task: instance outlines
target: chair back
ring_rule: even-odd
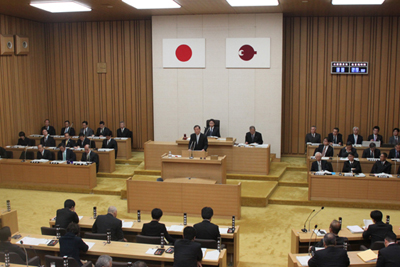
[[[10,263],[15,264],[17,264],[26,265],[26,261],[22,260],[20,256],[17,253],[13,252],[9,252],[10,262]],[[5,254],[4,252],[0,252],[0,262],[5,262]]]
[[[84,238],[90,239],[107,240],[107,234],[99,233],[95,233],[85,232],[84,234]]]
[[[372,250],[379,250],[385,247],[384,241],[377,241],[373,243],[370,248]]]
[[[137,235],[136,238],[136,242],[138,243],[153,244],[157,244],[157,245],[161,243],[161,236],[151,236]]]
[[[214,127],[220,127],[220,120],[214,119],[213,119],[215,123]],[[209,123],[211,119],[208,119],[206,122],[206,127],[210,126],[209,125]]]
[[[13,152],[11,151],[6,151],[7,157],[7,158],[12,159],[13,159]]]
[[[217,241],[216,241],[212,239],[197,239],[197,237],[194,241],[198,243],[200,243],[202,248],[217,249],[218,245],[217,246]]]
[[[42,235],[45,235],[56,236],[57,232],[56,228],[45,227],[41,227],[41,231]],[[60,228],[60,235],[63,236],[66,234],[66,229],[62,228]]]
[[[91,140],[90,143],[90,148],[96,148],[96,144],[94,140]]]
[[[50,267],[52,262],[54,262],[56,267],[62,267],[64,266],[63,261],[63,257],[45,255],[45,267]],[[80,267],[78,263],[74,258],[70,257],[68,257],[68,267]]]
[[[30,139],[29,142],[29,146],[35,146],[36,144],[35,140],[34,139]]]

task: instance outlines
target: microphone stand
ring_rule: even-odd
[[[28,156],[26,156],[28,148],[28,147],[27,145],[25,149],[24,160],[21,162],[26,162],[26,157]]]
[[[308,232],[309,230],[310,232],[310,224],[313,218],[317,215],[318,215],[318,213],[322,211],[324,208],[325,207],[321,207],[321,208],[309,221],[309,225],[308,230],[309,228]]]
[[[315,212],[315,209],[313,210],[312,211],[307,218],[304,224],[304,229],[303,227],[302,232],[307,233],[308,232],[306,228],[306,224],[312,213]]]
[[[317,225],[315,225],[313,232],[312,230],[312,235],[311,235],[308,248],[309,248],[308,256],[309,254],[309,257],[311,253],[310,248],[313,235],[315,233],[315,229],[319,226]]]
[[[208,127],[204,127],[207,129],[204,134],[207,138],[207,132],[209,131],[209,127],[207,128]]]
[[[189,159],[193,159],[194,158],[193,155],[193,150],[195,146],[194,147],[194,143],[191,139],[192,144],[191,142],[190,148],[191,154],[189,158]]]
[[[21,244],[23,249],[25,253],[26,259],[26,266],[28,267],[28,255],[22,240],[21,239],[20,244]]]
[[[337,154],[337,168],[336,169],[338,173],[340,172],[338,168],[339,156],[339,154]]]

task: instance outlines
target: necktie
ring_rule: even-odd
[[[89,154],[88,152],[86,161],[90,161],[90,152]]]
[[[371,150],[370,154],[371,153],[372,158],[374,158],[374,154]]]
[[[252,142],[254,142],[254,133],[252,136]]]
[[[104,129],[101,129],[101,133],[103,133]]]
[[[318,170],[321,171],[322,170],[321,163],[322,162],[318,162]]]
[[[359,137],[355,135],[354,137],[355,143],[356,145],[357,143],[357,137]]]
[[[384,162],[382,160],[382,165],[384,165]]]
[[[213,128],[211,128],[210,130],[210,134],[212,137]]]
[[[313,138],[315,138],[315,134],[312,134]]]
[[[63,133],[67,133],[68,132],[68,128],[69,128],[70,127],[65,128],[65,132]]]
[[[49,129],[49,125],[47,128],[47,132]]]
[[[109,145],[109,143],[111,139],[110,138],[107,142],[107,145]]]
[[[65,162],[66,158],[66,149],[63,153],[63,159]]]
[[[121,133],[123,133],[124,129],[123,127],[121,130]]]
[[[322,154],[323,158],[325,156],[327,148],[327,146],[325,146]]]
[[[374,141],[376,141],[376,135],[374,135]]]
[[[84,135],[86,135],[86,129],[84,129]]]
[[[337,143],[337,139],[335,135],[334,140],[335,145]]]

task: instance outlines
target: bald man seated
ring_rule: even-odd
[[[127,241],[124,237],[124,235],[122,229],[122,221],[118,219],[117,218],[117,208],[111,205],[108,209],[108,213],[105,215],[101,215],[97,216],[95,223],[93,224],[92,231],[94,233],[101,233],[106,234],[108,229],[112,230],[111,231],[111,240],[116,241]]]

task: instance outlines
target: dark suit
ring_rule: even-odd
[[[400,266],[400,246],[397,244],[390,244],[390,245],[383,249],[379,250],[377,262],[376,267],[396,267]]]
[[[328,136],[328,140],[330,143],[339,144],[339,143],[343,144],[342,134],[338,133],[337,136],[336,141],[334,140],[333,133],[329,133]]]
[[[172,244],[174,244],[175,240],[175,239],[170,236],[164,224],[160,223],[157,221],[150,221],[152,222],[143,224],[141,235],[148,236],[161,236],[161,233],[164,233],[164,236],[167,241]]]
[[[117,137],[126,137],[131,138],[132,136],[131,131],[129,129],[125,128],[124,129],[123,133],[120,127],[117,131]]]
[[[245,142],[247,142],[249,144],[254,143],[263,144],[262,134],[258,132],[255,132],[254,136],[254,140],[252,137],[251,133],[249,132],[247,132],[245,138]]]
[[[381,153],[379,149],[375,148],[374,153],[373,152],[371,156],[371,153],[370,148],[368,148],[363,151],[362,158],[380,158]]]
[[[202,150],[204,149],[206,151],[208,147],[208,140],[206,136],[204,134],[200,133],[198,144],[197,141],[196,135],[194,132],[192,135],[191,133],[189,145],[189,149],[196,150]],[[193,143],[195,144],[194,149],[193,147]]]
[[[400,138],[398,135],[397,138],[397,142],[394,136],[391,136],[389,140],[389,143],[393,145],[395,145],[400,142]]]
[[[334,155],[334,151],[333,146],[332,148],[329,144],[328,147],[328,148],[324,156],[327,157],[333,157]],[[321,155],[325,147],[322,143],[322,145],[320,145],[315,149],[314,154],[315,155],[318,151],[319,153],[320,151]]]
[[[75,141],[71,139],[68,139],[68,144],[67,142],[66,144],[67,140],[62,140],[62,143],[65,144],[66,147],[75,147],[76,145]]]
[[[323,160],[321,160],[321,165],[322,171],[326,170],[330,172],[333,172],[333,169],[331,163],[327,161]],[[311,167],[311,171],[318,171],[318,162],[316,161],[314,162],[313,162]]]
[[[174,263],[173,267],[197,267],[197,262],[202,260],[202,252],[200,243],[197,243],[187,239],[180,239],[182,240],[177,240],[174,245]]]
[[[355,139],[353,134],[350,134],[347,139],[347,142],[352,142],[350,143],[355,144]],[[363,140],[363,137],[360,135],[358,135],[357,140],[357,144],[362,144]]]
[[[124,235],[122,229],[122,221],[114,217],[112,214],[108,213],[107,215],[99,215],[93,225],[92,230],[93,233],[101,233],[106,234],[108,229],[112,230],[111,231],[111,239],[114,241],[124,240]]]
[[[80,131],[80,135],[81,133],[84,134],[86,136],[90,136],[94,135],[94,131],[90,128],[88,127],[85,129],[81,128]]]
[[[66,149],[66,160],[69,161],[76,161],[76,155],[72,150],[68,149]],[[57,158],[59,160],[63,160],[63,156],[61,151],[58,151]]]
[[[69,223],[73,222],[75,223],[79,223],[79,219],[78,215],[74,212],[67,208],[62,208],[64,209],[58,209],[56,215],[56,220],[55,225],[60,225],[60,227],[66,229],[69,224]]]
[[[96,132],[96,136],[101,136],[99,135],[105,136],[110,133],[112,132],[106,127],[102,128],[104,129],[98,128]]]
[[[79,146],[80,148],[84,148],[85,145],[89,145],[90,147],[90,139],[86,138],[82,141],[79,139],[78,141],[77,139],[76,146]]]
[[[382,135],[379,135],[378,133],[377,138],[375,141],[380,141],[382,145],[383,141]],[[373,135],[369,135],[367,141],[371,141],[372,139],[374,142],[374,135],[372,134]]]
[[[96,164],[96,173],[98,172],[99,166],[99,157],[95,152],[91,151],[90,154],[89,158],[88,160],[87,155],[88,154],[84,153],[82,155],[81,161],[86,161],[95,162]]]
[[[305,142],[307,143],[311,142],[312,143],[321,143],[321,135],[317,133],[315,133],[315,137],[313,137],[311,133],[307,133],[306,137],[305,138]]]
[[[111,138],[110,140],[104,139],[103,141],[102,148],[113,148],[115,151],[115,158],[117,158],[118,148],[117,142],[113,139]]]
[[[21,248],[17,245],[10,243],[12,242],[7,241],[5,242],[0,242],[0,251],[3,252],[7,251],[12,252],[13,252],[19,255],[19,257],[24,261],[22,262],[26,262],[26,255],[23,250],[22,248]]]
[[[392,225],[384,223],[385,222],[380,221],[370,225],[369,226],[363,233],[362,235],[365,240],[367,240],[371,238],[371,244],[377,241],[384,241],[386,234],[393,231]]]
[[[344,158],[348,157],[348,153],[346,149],[346,147],[344,147],[340,150],[339,155],[339,157],[344,157]],[[351,151],[356,159],[357,158],[359,157],[359,156],[356,149],[352,147],[351,150]]]
[[[221,137],[219,127],[214,126],[213,129],[212,133],[211,130],[211,128],[207,127],[205,130],[204,134],[207,136],[214,136]]]
[[[330,246],[322,250],[316,251],[314,255],[308,262],[308,266],[311,267],[346,267],[350,265],[350,261],[348,255],[347,256],[347,251],[342,248],[334,247],[335,246]]]
[[[41,129],[41,134],[43,130],[46,129],[49,135],[56,135],[56,132],[54,127],[52,126],[47,126],[49,127],[43,126]]]
[[[67,133],[71,136],[75,136],[75,132],[74,128],[70,127],[69,128],[66,132],[65,129],[65,128],[64,126],[61,130],[60,136],[61,135],[65,135],[63,134]]]
[[[195,228],[196,232],[196,238],[203,239],[212,239],[216,241],[218,241],[218,240],[220,236],[219,227],[208,220],[204,220],[200,223],[198,223],[193,226]]]
[[[386,160],[384,164],[383,165],[381,161],[376,161],[371,170],[371,173],[385,173],[390,174],[391,172],[391,168],[392,164],[387,161]]]
[[[46,141],[45,138],[46,137],[42,137],[40,140],[40,144],[41,144],[46,147],[54,147],[56,146],[56,142],[55,142],[54,138],[53,138],[49,136],[48,136]]]
[[[397,154],[395,149],[391,149],[389,153],[388,159],[389,158],[400,158],[400,152],[397,152]]]
[[[54,155],[51,151],[44,149],[43,154],[38,151],[37,154],[37,159],[43,159],[54,160],[54,156],[52,155]]]
[[[348,239],[345,237],[339,237],[337,234],[336,237],[336,245],[339,246],[343,245],[345,243],[343,242],[348,242]],[[317,242],[314,246],[314,248],[317,247],[324,247],[323,240],[322,238],[321,240]]]
[[[8,158],[6,150],[2,147],[0,147],[0,157],[3,158]]]
[[[344,163],[343,167],[342,172],[351,172],[351,169],[354,168],[356,169],[352,172],[355,173],[362,173],[361,165],[359,161],[355,161],[355,159],[351,165],[349,161],[344,162]]]
[[[17,145],[24,146],[29,146],[30,142],[30,139],[26,137],[24,138],[26,139],[23,139],[19,138],[18,141]]]
[[[81,238],[70,232],[68,232],[63,236],[59,239],[60,249],[60,255],[61,257],[65,256],[72,257],[76,260],[80,267],[83,265],[80,259],[79,255],[80,251],[85,252],[87,252],[89,248],[88,246]]]

